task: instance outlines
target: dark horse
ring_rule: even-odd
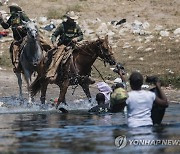
[[[108,43],[108,37],[107,35],[104,39],[100,39],[100,38],[95,41],[85,43],[85,44],[78,47],[78,46],[74,48],[72,54],[66,62],[66,63],[58,67],[57,71],[57,75],[56,79],[52,81],[48,78],[47,79],[43,72],[40,77],[39,75],[35,81],[34,81],[30,87],[32,92],[32,96],[36,95],[37,92],[41,90],[41,103],[45,103],[46,92],[48,84],[51,83],[57,84],[60,88],[60,92],[58,100],[57,107],[61,102],[65,102],[65,95],[67,91],[68,86],[71,85],[75,84],[79,84],[82,88],[89,100],[91,99],[91,95],[89,90],[89,86],[90,82],[89,81],[89,77],[91,73],[91,68],[96,59],[99,57],[105,62],[110,63],[108,64],[113,65],[116,63],[114,58],[113,55],[111,46]]]
[[[43,52],[41,47],[40,44],[39,38],[38,29],[36,25],[33,21],[28,21],[30,22],[25,23],[25,27],[27,31],[27,35],[24,40],[22,44],[20,58],[20,64],[22,67],[22,72],[24,75],[27,85],[28,92],[29,98],[29,102],[33,101],[32,100],[31,93],[30,95],[29,88],[32,74],[38,70],[39,65],[43,58]],[[18,79],[19,91],[20,97],[22,100],[22,82],[21,73],[16,73],[16,75]]]

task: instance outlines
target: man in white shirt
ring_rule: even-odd
[[[154,103],[156,103],[162,106],[168,106],[167,98],[161,88],[160,83],[158,80],[155,84],[155,85],[158,91],[160,97],[157,97],[153,92],[145,90],[141,90],[141,87],[143,83],[143,76],[138,72],[133,72],[130,77],[130,84],[132,91],[128,92],[128,96],[129,96],[126,101],[127,106],[128,124],[129,127],[135,127],[144,126],[153,125],[153,123],[151,117],[151,112],[153,104]]]

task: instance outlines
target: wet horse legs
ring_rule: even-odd
[[[91,102],[91,98],[92,100],[91,95],[89,89],[89,84],[85,83],[80,83],[80,87],[81,86],[89,101],[90,102]]]
[[[21,73],[15,73],[17,77],[18,81],[19,91],[19,99],[23,100],[22,87],[22,82]]]
[[[35,100],[34,99],[31,95],[30,89],[29,89],[31,81],[31,78],[32,72],[28,70],[27,71],[24,67],[24,74],[25,80],[27,84],[28,96],[28,102],[31,103]]]
[[[60,92],[57,105],[56,104],[56,109],[58,107],[60,103],[65,103],[66,104],[65,100],[65,96],[69,85],[69,80],[65,80],[64,82],[63,80],[63,83],[58,85],[60,88]]]
[[[45,104],[46,97],[47,85],[48,87],[47,81],[44,81],[43,85],[42,83],[41,86],[41,95],[40,100],[42,104]]]

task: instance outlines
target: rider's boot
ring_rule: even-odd
[[[19,53],[15,53],[17,54],[13,56],[15,56],[14,60],[15,59],[13,63],[14,63],[14,68],[13,69],[14,73],[21,73],[21,67],[19,61]]]
[[[20,48],[19,45],[14,45],[13,50],[12,56],[12,60],[14,67],[13,69],[14,73],[21,73],[21,67],[19,61],[20,52]]]

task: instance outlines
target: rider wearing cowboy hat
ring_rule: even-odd
[[[20,72],[19,60],[21,44],[22,43],[24,38],[27,34],[27,33],[24,27],[23,29],[23,24],[24,26],[26,22],[30,21],[30,20],[24,12],[25,11],[22,11],[21,7],[16,4],[17,3],[12,3],[9,7],[11,16],[9,18],[6,23],[2,18],[2,14],[0,12],[0,22],[1,26],[5,29],[8,29],[10,26],[13,32],[14,41],[12,42],[10,47],[10,51],[12,62],[12,63],[14,66],[14,72]],[[42,48],[46,51],[47,51],[52,48],[48,45],[40,36],[40,41]]]
[[[1,26],[5,29],[7,29],[11,27],[13,34],[14,41],[12,42],[10,47],[10,51],[12,62],[14,66],[14,71],[17,72],[17,68],[19,67],[19,49],[24,37],[26,36],[26,31],[23,27],[24,23],[22,22],[27,22],[31,20],[27,17],[27,16],[17,4],[13,3],[9,6],[11,16],[9,18],[6,23],[2,18],[2,14],[0,14],[0,22]]]
[[[69,47],[65,49],[69,50],[72,47],[74,47],[74,44],[82,40],[83,40],[83,35],[82,31],[80,27],[80,26],[74,21],[78,19],[78,16],[72,11],[68,12],[67,13],[65,16],[67,19],[67,21],[62,22],[57,28],[52,35],[51,40],[53,45],[55,45],[56,39],[59,35],[58,43],[57,44],[58,46],[63,45],[67,46]],[[94,84],[95,82],[94,80],[89,77],[88,78],[87,82],[90,84]]]
[[[5,29],[9,29],[7,28],[11,27],[13,32],[13,36],[16,41],[22,41],[23,37],[26,36],[26,32],[22,29],[23,21],[26,22],[30,21],[30,20],[27,16],[17,4],[14,3],[9,6],[10,12],[11,15],[7,21],[8,22],[4,22],[3,17],[2,19],[2,14],[0,14],[0,22],[2,26]]]
[[[78,16],[72,11],[68,12],[67,13],[65,16],[67,19],[67,21],[62,22],[57,28],[52,35],[51,40],[53,45],[54,45],[57,37],[59,36],[58,42],[58,46],[63,44],[67,46],[71,45],[71,43],[75,43],[80,41],[83,40],[83,34],[80,27],[79,26],[79,25],[74,21],[78,19]]]

